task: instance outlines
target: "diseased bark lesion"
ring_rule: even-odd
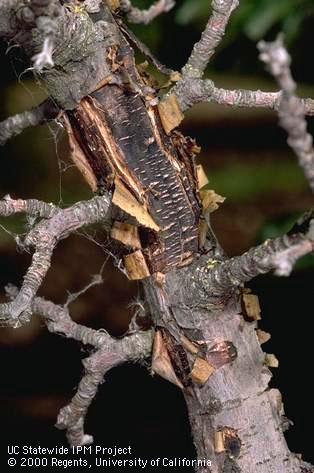
[[[181,135],[176,128],[188,108],[201,101],[210,101],[233,106],[261,106],[279,110],[283,124],[290,134],[290,143],[296,151],[312,186],[313,160],[303,114],[313,114],[313,99],[298,100],[293,97],[294,89],[286,86],[281,73],[277,74],[282,90],[277,93],[219,89],[211,80],[202,78],[208,63],[224,35],[229,19],[238,2],[234,0],[213,0],[211,15],[199,42],[195,45],[186,65],[176,74],[161,65],[146,51],[148,58],[175,83],[162,98],[148,78],[136,67],[130,37],[120,17],[125,13],[130,21],[146,23],[173,6],[173,1],[159,0],[147,11],[140,11],[124,0],[87,0],[79,4],[71,1],[33,0],[26,5],[19,0],[5,0],[0,6],[0,36],[12,41],[19,41],[33,60],[33,66],[50,92],[49,99],[34,109],[0,123],[0,142],[4,142],[29,126],[33,126],[58,116],[68,134],[74,161],[92,190],[100,195],[64,210],[36,200],[14,200],[8,197],[0,202],[0,216],[23,212],[41,219],[25,237],[23,244],[35,248],[32,262],[20,290],[7,288],[9,301],[0,306],[1,323],[15,327],[27,322],[33,312],[41,313],[49,330],[66,335],[94,347],[94,353],[84,361],[85,373],[74,397],[60,413],[56,426],[66,429],[69,442],[73,445],[89,444],[93,438],[84,433],[84,422],[87,410],[106,372],[122,362],[152,357],[152,369],[181,388],[187,401],[193,435],[199,458],[211,458],[211,472],[299,473],[308,467],[289,451],[283,435],[282,422],[283,408],[276,391],[267,388],[271,375],[267,367],[269,360],[262,351],[257,333],[257,316],[244,320],[241,304],[244,283],[261,273],[273,270],[282,275],[288,274],[299,257],[313,250],[314,232],[313,214],[309,213],[285,236],[267,242],[237,257],[228,260],[211,229],[209,214],[221,199],[213,194],[212,206],[207,202],[209,194],[200,194],[195,159],[198,149],[194,141]],[[61,307],[37,297],[36,293],[49,268],[52,253],[58,241],[83,226],[98,222],[105,224],[115,242],[114,253],[124,263],[128,277],[141,280],[153,327],[149,332],[136,331],[119,340],[72,322],[67,306]],[[292,120],[289,105],[297,104],[297,116]],[[198,472],[209,471],[207,467],[199,466]],[[296,124],[298,133],[291,129],[291,123]]]

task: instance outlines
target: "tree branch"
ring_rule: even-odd
[[[195,269],[194,281],[201,286],[203,290],[207,295],[214,296],[220,296],[234,290],[248,281],[259,275],[274,270],[277,275],[284,276],[289,275],[297,259],[313,251],[314,247],[314,210],[301,218],[288,234],[281,237],[270,240],[266,240],[262,245],[251,249],[242,255],[218,263],[215,261],[208,261],[207,265],[199,266]]]
[[[267,43],[263,41],[259,42],[260,57],[267,65],[270,71],[277,81],[282,90],[282,96],[279,107],[279,121],[281,126],[285,129],[288,134],[288,143],[298,157],[299,163],[302,168],[312,190],[314,192],[314,156],[313,141],[311,136],[307,131],[304,106],[296,96],[295,98],[296,85],[292,77],[290,69],[291,59],[283,44],[281,35],[277,40],[271,43]]]
[[[13,199],[7,194],[0,202],[0,216],[5,217],[10,216],[14,214],[21,213],[25,213],[31,216],[43,218],[51,218],[53,214],[57,209],[52,203],[48,203],[34,199],[22,200],[24,199]]]
[[[79,384],[77,392],[68,405],[62,408],[58,416],[57,425],[58,429],[66,429],[68,440],[71,445],[85,445],[93,442],[92,436],[84,434],[84,422],[87,411],[97,392],[99,386],[102,382],[105,374],[115,366],[128,361],[137,361],[146,358],[150,355],[152,343],[152,331],[136,333],[118,340],[113,338],[105,331],[98,331],[78,324],[71,319],[67,308],[56,305],[41,298],[35,298],[32,307],[33,311],[44,317],[49,331],[61,334],[81,342],[86,345],[90,345],[98,350],[83,361],[85,373]]]
[[[151,7],[146,10],[142,10],[133,6],[131,0],[120,0],[120,10],[127,15],[127,20],[131,23],[139,24],[140,23],[147,24],[149,23],[162,13],[170,11],[175,5],[175,0],[159,0],[154,3]]]
[[[183,67],[182,72],[183,78],[188,77],[201,78],[210,60],[214,53],[216,48],[221,41],[232,12],[238,5],[238,0],[212,0],[212,13],[202,34],[200,41],[195,44],[191,54],[185,66]]]
[[[92,436],[84,434],[84,422],[87,410],[95,396],[97,392],[99,384],[103,381],[104,375],[112,368],[122,363],[129,361],[136,361],[147,358],[150,355],[152,343],[152,331],[135,333],[120,340],[115,340],[108,335],[102,347],[89,357],[83,361],[85,373],[79,384],[77,392],[69,404],[62,409],[59,413],[56,426],[61,429],[66,429],[68,441],[72,445],[83,445],[93,442]]]
[[[209,79],[198,79],[187,77],[178,82],[170,91],[168,95],[173,93],[177,96],[178,102],[182,111],[186,111],[194,105],[199,103],[208,102],[214,102],[221,105],[236,107],[248,107],[246,108],[257,107],[278,110],[282,99],[282,92],[272,92],[257,90],[236,89],[232,90],[216,87],[214,82]],[[308,98],[303,99],[297,99],[306,114],[310,116],[314,115],[314,99]]]
[[[79,202],[72,206],[66,209],[52,208],[49,205],[39,201],[17,201],[7,198],[0,203],[0,215],[7,215],[24,211],[32,215],[37,215],[46,217],[45,219],[36,224],[34,228],[27,234],[23,242],[23,247],[29,248],[34,246],[35,250],[32,258],[32,262],[24,278],[22,286],[19,292],[14,300],[0,305],[0,319],[4,325],[17,327],[24,323],[28,322],[31,314],[31,304],[51,264],[51,257],[54,249],[59,241],[83,226],[105,221],[110,219],[110,207],[111,207],[109,195],[99,197],[95,197],[88,201]]]
[[[31,110],[20,113],[8,118],[0,123],[0,145],[5,144],[7,140],[22,133],[26,128],[35,126],[40,125],[44,123],[49,120],[56,118],[59,111],[59,109],[49,98],[39,105],[35,107]]]
[[[67,308],[55,304],[40,297],[35,297],[31,305],[32,312],[37,313],[44,318],[49,332],[61,334],[97,349],[94,353],[83,361],[85,373],[80,382],[76,393],[69,404],[60,410],[57,422],[58,429],[66,429],[69,445],[85,445],[93,442],[93,437],[84,433],[84,424],[87,411],[97,392],[99,386],[102,382],[105,374],[112,368],[127,361],[139,361],[150,356],[153,337],[153,331],[138,332],[120,339],[114,339],[105,331],[98,331],[76,323],[71,318]],[[9,296],[13,298],[17,296],[17,288],[9,285],[6,290]]]

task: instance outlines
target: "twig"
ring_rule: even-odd
[[[120,29],[134,48],[137,48],[148,60],[152,64],[161,72],[166,75],[170,75],[175,72],[164,65],[159,62],[159,61],[150,50],[130,29],[121,21],[119,23]]]
[[[296,85],[292,77],[290,69],[291,59],[283,44],[282,36],[279,36],[276,41],[269,43],[261,41],[258,46],[261,53],[260,57],[267,65],[271,73],[276,79],[282,91],[282,96],[279,107],[279,115],[280,125],[285,129],[288,134],[288,143],[297,155],[300,165],[303,169],[312,191],[314,191],[314,156],[313,141],[311,136],[307,131],[307,126],[305,118],[305,111],[303,105],[295,95]]]
[[[66,429],[68,441],[72,445],[84,445],[93,441],[92,436],[84,434],[84,422],[87,410],[95,396],[97,392],[99,384],[103,381],[104,375],[112,368],[122,363],[129,361],[136,361],[147,358],[150,355],[152,342],[152,331],[138,332],[119,340],[115,340],[109,336],[102,348],[83,361],[85,373],[79,384],[77,392],[72,399],[70,403],[61,410],[58,417],[56,426],[61,429]]]
[[[221,41],[232,12],[238,5],[238,0],[212,0],[212,13],[202,34],[200,41],[195,44],[191,54],[185,66],[183,67],[182,72],[183,78],[188,77],[201,78],[210,60],[214,53],[216,48]]]
[[[150,355],[152,343],[152,331],[136,333],[118,340],[111,337],[108,333],[99,331],[77,324],[71,319],[67,309],[56,305],[41,298],[35,298],[33,305],[33,310],[45,317],[48,329],[52,332],[60,333],[86,344],[94,346],[98,350],[83,361],[85,373],[79,384],[77,391],[70,403],[60,410],[56,426],[60,429],[66,429],[68,441],[72,445],[85,445],[93,442],[93,437],[84,433],[84,422],[87,411],[97,392],[99,386],[102,382],[105,374],[115,366],[128,361],[137,361],[146,358]]]
[[[24,199],[13,199],[7,194],[0,202],[0,216],[5,217],[19,213],[25,213],[32,216],[43,218],[51,218],[58,208],[51,203],[48,203],[34,199],[22,200]]]
[[[150,355],[153,335],[152,331],[138,332],[120,339],[115,339],[104,331],[98,331],[76,323],[71,318],[67,308],[55,304],[37,296],[32,302],[31,307],[32,311],[43,317],[50,332],[64,335],[68,338],[72,338],[84,344],[93,346],[97,351],[83,361],[85,373],[79,384],[77,391],[69,404],[60,410],[57,422],[58,429],[66,429],[68,441],[72,445],[85,445],[93,442],[93,437],[84,433],[84,422],[87,411],[97,392],[99,386],[102,382],[105,374],[112,368],[124,362],[141,360],[146,358]],[[6,290],[8,295],[12,298],[16,297],[18,290],[15,286],[8,286]]]
[[[133,6],[130,0],[120,0],[120,10],[126,14],[129,22],[137,24],[140,23],[145,24],[149,23],[162,13],[170,11],[175,5],[175,0],[159,0],[146,10],[142,10]]]
[[[0,145],[5,144],[7,140],[21,133],[24,129],[42,124],[49,120],[54,119],[57,115],[59,110],[57,106],[53,104],[51,100],[47,99],[39,105],[33,108],[32,110],[26,111],[8,118],[0,123]]]
[[[106,259],[102,265],[100,270],[98,274],[93,275],[93,276],[91,280],[87,285],[77,292],[75,293],[70,293],[65,304],[64,303],[64,307],[67,307],[72,303],[79,297],[90,289],[90,288],[103,283],[104,281],[102,276],[103,270],[107,262],[108,258],[106,258]]]
[[[258,90],[236,89],[232,90],[216,87],[214,82],[209,79],[198,79],[186,77],[184,80],[180,80],[170,91],[167,95],[174,93],[177,97],[180,107],[183,112],[191,108],[195,104],[207,102],[214,102],[218,104],[232,107],[261,108],[266,108],[274,110],[279,110],[282,97],[282,92],[271,92]],[[310,116],[314,115],[314,99],[308,98],[303,99],[299,98],[297,99],[303,108],[305,114]]]
[[[100,197],[95,197],[91,200],[80,202],[66,209],[62,209],[54,208],[51,214],[49,214],[49,208],[44,202],[36,201],[35,211],[40,215],[50,216],[49,218],[41,221],[27,234],[22,245],[35,248],[31,264],[24,278],[22,286],[18,294],[14,300],[8,303],[0,304],[0,319],[3,324],[10,326],[17,327],[29,320],[31,313],[31,304],[50,266],[52,253],[55,247],[60,240],[65,238],[76,230],[81,227],[99,222],[103,222],[109,218],[110,208],[110,200],[108,194]],[[0,216],[2,207],[5,216],[10,205],[10,213],[14,213],[14,205],[15,205],[15,213],[24,211],[28,208],[34,209],[30,204],[23,204],[25,209],[23,211],[21,204],[13,204],[11,199],[9,201],[0,202]]]
[[[261,245],[251,249],[242,255],[222,262],[209,262],[204,266],[198,266],[195,271],[194,280],[196,284],[200,284],[206,294],[213,296],[220,296],[234,290],[248,281],[259,275],[274,270],[277,275],[282,276],[288,276],[297,260],[302,256],[312,252],[314,248],[314,212],[312,211],[299,220],[299,221],[288,234],[281,237],[266,241]]]

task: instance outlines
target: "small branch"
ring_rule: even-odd
[[[206,266],[197,267],[195,272],[194,279],[202,288],[207,295],[216,296],[220,296],[234,290],[248,281],[259,275],[274,270],[277,275],[282,276],[288,276],[293,268],[296,261],[301,257],[313,251],[314,247],[314,211],[305,215],[293,229],[288,234],[281,237],[266,241],[261,245],[251,249],[242,255],[219,263],[209,261]]]
[[[32,311],[43,317],[49,331],[53,333],[57,333],[76,340],[84,344],[93,346],[97,351],[83,361],[85,373],[79,384],[77,392],[68,405],[61,409],[58,416],[57,425],[58,429],[66,429],[68,441],[72,445],[85,445],[93,442],[92,436],[84,434],[84,424],[87,411],[97,392],[99,386],[102,382],[105,374],[112,368],[122,363],[130,361],[138,361],[150,357],[153,335],[153,331],[139,332],[117,340],[104,331],[98,331],[76,323],[71,318],[67,308],[55,304],[40,297],[35,297],[31,305]],[[15,286],[7,286],[7,293],[12,298],[16,297],[18,290]]]
[[[24,130],[29,127],[40,125],[56,117],[59,111],[58,107],[52,103],[51,99],[47,99],[39,105],[35,107],[30,111],[26,111],[8,118],[0,123],[0,145],[4,145],[6,141],[13,137],[18,135]]]
[[[212,0],[212,13],[202,34],[200,41],[195,44],[187,63],[183,68],[182,71],[183,78],[188,77],[201,78],[210,60],[214,53],[216,48],[219,44],[224,36],[225,30],[232,12],[238,5],[238,0]]]
[[[257,90],[252,90],[240,89],[230,90],[216,87],[212,80],[206,79],[205,80],[186,77],[178,82],[170,91],[167,95],[174,93],[177,97],[180,107],[183,112],[187,110],[196,104],[206,102],[214,102],[218,104],[233,107],[262,108],[266,108],[274,110],[278,110],[281,102],[282,92],[272,92]],[[314,115],[314,99],[308,98],[304,99],[297,99],[308,116]]]
[[[307,131],[304,106],[295,95],[296,85],[292,77],[290,69],[291,59],[283,44],[281,35],[277,40],[271,43],[267,43],[263,41],[259,43],[260,57],[267,65],[270,71],[277,81],[282,91],[282,96],[279,108],[279,115],[280,125],[285,129],[288,134],[288,143],[297,155],[300,165],[303,169],[312,191],[314,191],[314,156],[313,141],[311,136]]]
[[[102,276],[103,270],[107,261],[107,259],[106,259],[101,268],[99,273],[94,275],[93,275],[92,279],[87,285],[77,292],[75,293],[69,293],[66,303],[65,302],[64,307],[67,307],[77,299],[83,294],[89,290],[90,288],[103,283],[104,281]]]
[[[170,75],[175,72],[164,65],[159,62],[159,61],[150,50],[122,21],[120,21],[119,24],[121,30],[127,38],[133,47],[138,49],[148,60],[152,64],[161,72],[166,75]]]
[[[284,91],[276,92],[265,92],[258,90],[254,91],[245,89],[231,90],[216,87],[212,80],[202,80],[201,78],[210,59],[223,36],[231,14],[238,4],[238,0],[213,0],[213,12],[199,42],[195,44],[191,55],[187,63],[182,70],[182,77],[166,95],[176,94],[182,112],[186,111],[194,105],[203,102],[215,102],[219,104],[235,107],[260,107],[279,110],[283,127],[290,130],[290,135],[293,136],[291,146],[302,155],[302,162],[310,182],[314,181],[314,161],[311,144],[309,137],[301,124],[300,117],[304,118],[304,114],[314,115],[314,99],[300,99],[295,97],[287,99],[287,93],[283,84],[279,82]],[[294,108],[294,114],[299,126],[295,126],[296,122],[292,120],[290,114],[287,124],[287,109]],[[292,95],[295,89],[295,84],[293,90],[288,93]],[[265,47],[265,43],[261,43],[261,47]],[[302,149],[299,148],[302,143]]]
[[[29,320],[31,313],[31,304],[51,264],[51,257],[54,249],[58,242],[81,227],[99,222],[103,222],[109,218],[110,208],[110,198],[106,196],[96,197],[88,201],[80,202],[66,209],[50,208],[48,205],[39,201],[31,201],[33,204],[23,201],[12,201],[12,199],[0,202],[0,216],[2,209],[4,215],[25,211],[30,208],[33,213],[44,216],[49,218],[39,222],[35,226],[27,235],[23,243],[24,247],[35,247],[35,252],[32,258],[32,262],[24,278],[22,286],[18,294],[14,300],[8,303],[0,304],[0,319],[2,323],[10,326],[17,327]]]
[[[131,23],[139,24],[140,23],[145,24],[149,23],[162,13],[170,11],[175,5],[175,0],[159,0],[146,10],[142,10],[133,6],[130,0],[120,0],[120,10],[127,15],[127,20]]]
[[[25,213],[32,216],[43,218],[51,218],[53,214],[58,208],[51,203],[48,203],[34,199],[22,200],[24,199],[13,199],[7,194],[0,202],[0,217],[6,217],[14,214],[21,213]]]
[[[115,340],[108,335],[104,346],[82,362],[86,371],[79,384],[77,392],[72,399],[70,403],[61,410],[58,417],[56,426],[61,429],[66,429],[68,441],[72,445],[83,445],[92,443],[93,437],[84,433],[84,423],[86,414],[89,407],[97,392],[99,386],[103,380],[105,374],[114,367],[122,363],[129,361],[136,361],[147,358],[151,354],[152,338],[152,331],[140,332],[127,336],[120,340]]]
[[[85,373],[79,384],[78,389],[70,403],[61,410],[58,416],[57,425],[58,429],[66,429],[68,441],[72,445],[85,445],[93,442],[92,436],[84,434],[84,422],[87,411],[97,392],[99,386],[102,382],[105,374],[115,366],[128,361],[137,361],[146,358],[150,355],[152,343],[152,331],[136,333],[118,340],[113,338],[105,331],[101,332],[78,324],[71,319],[67,308],[58,306],[41,298],[36,297],[32,305],[33,310],[44,317],[49,331],[62,334],[69,337],[94,347],[98,350],[83,361]]]

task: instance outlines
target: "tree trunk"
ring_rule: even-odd
[[[244,320],[241,310],[239,294],[234,294],[226,299],[214,301],[207,309],[208,300],[202,305],[202,295],[191,298],[191,267],[167,273],[165,289],[161,290],[152,282],[147,282],[145,286],[152,313],[159,313],[160,320],[165,320],[165,311],[174,313],[181,331],[180,322],[190,328],[183,330],[186,334],[194,326],[202,335],[197,342],[205,344],[208,350],[204,357],[210,365],[217,367],[203,386],[193,382],[184,388],[184,395],[187,403],[192,432],[199,460],[210,460],[210,467],[203,461],[196,470],[200,472],[256,472],[260,473],[281,472],[302,472],[299,459],[289,452],[283,433],[284,422],[281,396],[278,390],[267,388],[271,374],[265,363],[265,355],[261,349],[256,332],[256,322],[249,322]],[[231,342],[237,353],[236,359],[230,364],[227,362],[235,356],[224,348],[221,354],[220,345],[224,342]]]

